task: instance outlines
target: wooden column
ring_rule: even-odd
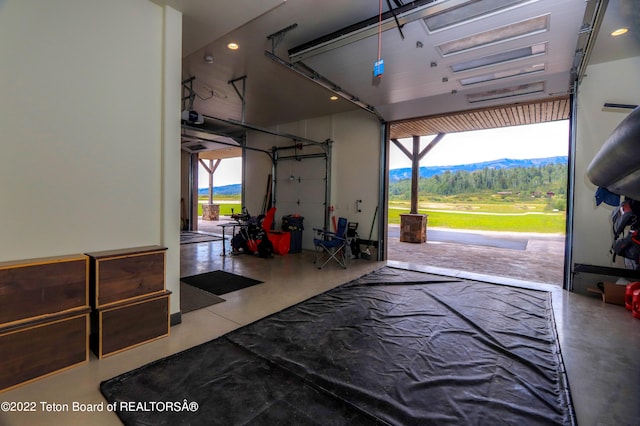
[[[209,175],[209,200],[208,204],[213,204],[213,175],[221,162],[221,159],[217,159],[214,166],[213,160],[209,160],[209,166],[201,159],[199,159],[200,164],[205,168]]]
[[[190,205],[189,212],[189,230],[194,231],[198,231],[198,183],[199,177],[198,154],[192,154],[190,160],[190,174],[191,178],[190,187],[191,197],[189,205]]]
[[[205,168],[209,175],[208,200],[208,204],[203,205],[203,209],[202,220],[219,220],[219,205],[213,205],[213,176],[216,170],[221,163],[221,159],[216,159],[215,163],[214,165],[214,160],[210,159],[209,161],[209,165],[206,164],[203,159],[199,159],[200,164]]]
[[[410,214],[418,214],[419,175],[419,165],[421,157],[420,152],[420,137],[413,135],[413,153],[411,158],[412,160],[412,168],[411,191],[411,201]]]
[[[392,141],[412,162],[412,174],[411,197],[411,207],[410,214],[417,214],[418,209],[419,179],[419,168],[420,160],[432,149],[440,142],[445,135],[444,133],[439,133],[420,153],[420,136],[413,135],[413,152],[409,152],[397,139],[392,139]]]

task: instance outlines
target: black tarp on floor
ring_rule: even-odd
[[[109,401],[196,401],[199,406],[196,412],[123,411],[118,414],[126,424],[214,424],[229,425],[252,424],[488,424],[574,424],[574,417],[554,327],[550,295],[543,292],[455,279],[389,268],[383,269],[320,295],[212,341],[103,383],[101,389]]]

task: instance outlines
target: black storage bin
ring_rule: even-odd
[[[289,253],[300,253],[302,250],[302,240],[303,222],[304,218],[301,216],[291,215],[287,215],[282,217],[282,230],[286,232],[290,232],[291,237]]]

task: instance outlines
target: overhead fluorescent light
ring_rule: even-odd
[[[438,8],[442,10],[423,19],[430,32],[434,32],[458,25],[465,22],[481,18],[516,7],[519,7],[539,0],[470,0],[462,1],[451,0],[439,3]]]
[[[498,64],[506,63],[522,59],[529,58],[546,54],[547,48],[547,43],[541,43],[525,47],[503,52],[467,61],[451,65],[452,72],[457,72],[466,71]]]
[[[490,30],[441,44],[437,46],[443,56],[447,56],[469,51],[480,48],[541,33],[547,31],[549,27],[549,16],[548,14]]]
[[[544,92],[544,82],[535,82],[537,83],[532,83],[499,89],[467,95],[468,102],[473,103],[485,101],[501,99]]]
[[[465,86],[479,83],[483,83],[512,77],[534,74],[545,70],[545,63],[540,63],[520,68],[516,68],[478,75],[460,79],[459,81],[461,85]]]

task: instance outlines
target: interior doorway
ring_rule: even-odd
[[[556,120],[525,125],[458,132],[419,135],[419,149],[415,150],[415,137],[395,138],[392,129],[388,147],[389,168],[387,203],[387,259],[447,269],[539,282],[563,286],[568,195],[569,121],[566,117]],[[403,241],[403,232],[408,225],[401,225],[400,214],[411,213],[411,192],[412,162],[407,153],[429,151],[419,161],[418,173],[417,214],[426,215],[425,226],[426,242],[419,243]]]

